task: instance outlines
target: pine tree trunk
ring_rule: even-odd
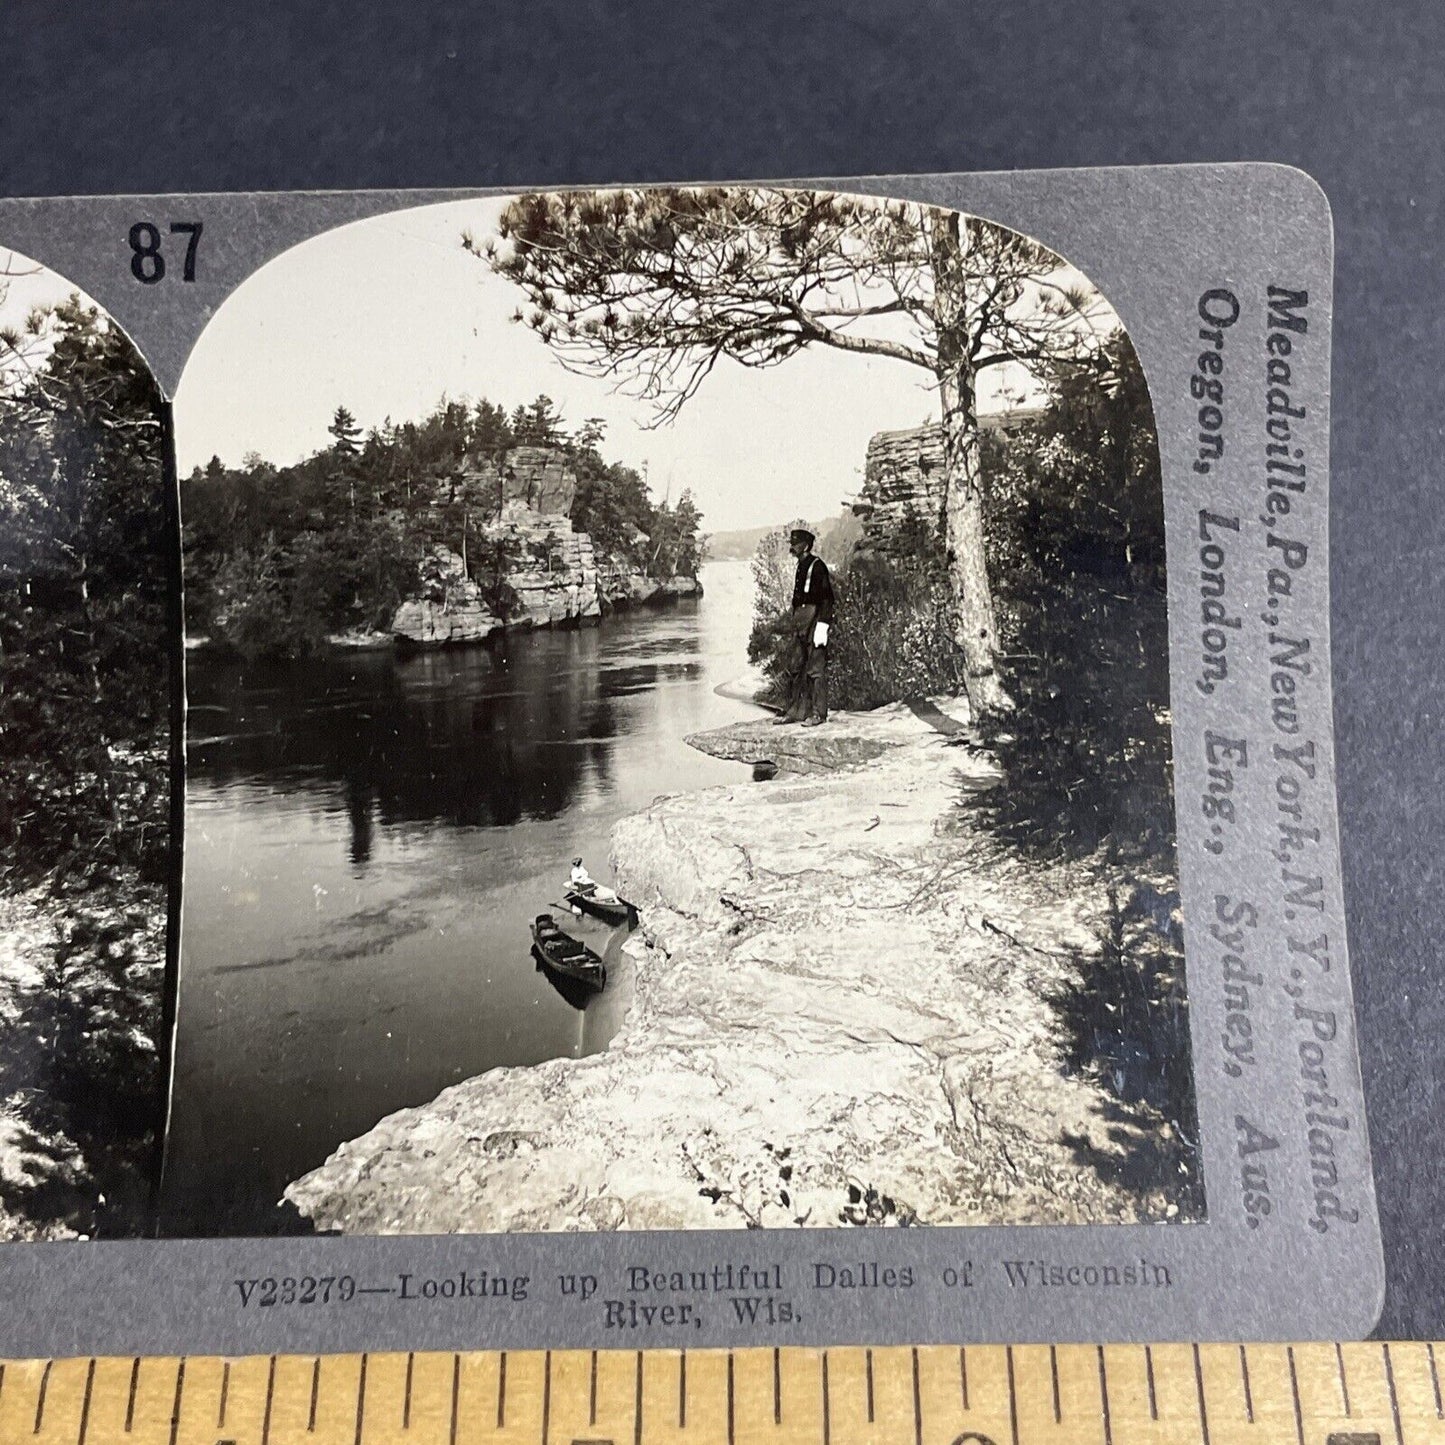
[[[979,433],[976,412],[972,345],[967,308],[959,217],[955,212],[932,212],[930,218],[938,348],[938,375],[945,458],[944,534],[949,578],[955,604],[954,637],[963,654],[967,694],[975,715],[1009,710],[1012,705],[997,672],[998,635],[986,554]]]

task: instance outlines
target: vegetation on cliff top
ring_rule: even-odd
[[[9,1231],[33,1237],[65,1232],[131,1234],[145,1227],[164,1114],[165,1086],[160,1048],[169,840],[170,583],[175,555],[174,519],[165,503],[163,403],[153,380],[125,335],[77,300],[35,315],[26,331],[0,336],[0,934],[0,1213]]]
[[[298,656],[320,648],[329,634],[350,629],[385,629],[400,602],[416,588],[418,566],[432,545],[445,545],[460,555],[493,611],[505,621],[513,598],[506,577],[521,566],[547,564],[547,557],[525,557],[510,539],[487,533],[496,506],[484,507],[457,480],[482,464],[499,464],[517,446],[538,446],[556,451],[577,479],[569,517],[574,531],[588,533],[604,557],[658,579],[695,574],[701,557],[700,515],[686,490],[675,503],[653,501],[644,478],[633,468],[603,459],[604,427],[595,417],[570,433],[548,396],[510,411],[489,401],[444,400],[419,421],[385,421],[365,432],[344,405],[333,414],[330,445],[296,464],[277,467],[253,453],[233,468],[214,457],[181,481],[188,628],[251,655]]]

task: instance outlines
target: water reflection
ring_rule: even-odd
[[[187,853],[176,1071],[166,1182],[168,1233],[268,1232],[285,1227],[273,1207],[284,1185],[394,1109],[429,1100],[450,1083],[494,1067],[601,1049],[624,1014],[631,981],[618,930],[557,912],[562,923],[608,958],[608,988],[582,1011],[530,957],[529,919],[558,901],[569,859],[578,852],[605,878],[611,824],[662,793],[739,780],[739,769],[686,748],[684,735],[749,713],[711,691],[742,669],[750,596],[745,569],[712,569],[704,602],[616,618],[586,630],[515,635],[500,646],[395,657],[388,652],[341,655],[303,666],[255,665],[195,653],[188,661]]]
[[[615,742],[640,726],[635,711],[617,705],[665,686],[697,685],[707,672],[700,658],[667,656],[697,643],[691,628],[647,644],[653,659],[609,657],[601,628],[520,636],[492,649],[474,648],[394,658],[384,651],[286,665],[203,658],[191,660],[189,754],[192,773],[220,785],[260,776],[290,790],[311,789],[328,797],[339,783],[350,828],[350,857],[361,868],[371,859],[376,826],[438,821],[464,827],[508,826],[521,820],[551,818],[612,788]]]

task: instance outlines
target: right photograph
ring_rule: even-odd
[[[187,631],[186,863],[175,1063],[161,1212],[169,1235],[829,1228],[876,1226],[1186,1223],[1204,1218],[1175,835],[1163,490],[1150,390],[1120,316],[1087,277],[1041,242],[989,220],[913,202],[742,186],[539,193],[425,206],[339,227],[273,259],[221,305],[192,354],[175,401]]]

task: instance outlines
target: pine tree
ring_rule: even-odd
[[[959,213],[906,202],[883,203],[819,192],[722,187],[527,194],[508,205],[500,220],[498,241],[474,249],[525,293],[531,308],[517,315],[575,371],[633,385],[636,394],[655,406],[659,423],[675,417],[724,358],[757,370],[781,364],[805,348],[826,348],[892,360],[924,372],[937,396],[945,439],[947,562],[955,612],[953,639],[965,658],[969,695],[976,712],[1005,711],[1012,705],[998,674],[999,636],[988,566],[976,401],[980,376],[991,367],[1043,368],[1088,355],[1103,302],[1093,288],[1069,286],[1060,257],[1021,234]]]
[[[344,498],[345,511],[348,518],[355,515],[356,483],[356,463],[360,455],[361,429],[352,413],[345,406],[338,406],[327,432],[333,437],[332,453],[336,463],[326,500],[329,506],[339,509]]]
[[[519,407],[513,414],[512,423],[516,443],[520,445],[559,446],[565,443],[566,437],[561,425],[562,418],[551,398],[542,393],[526,408]]]
[[[327,432],[334,438],[333,450],[348,456],[355,456],[359,454],[362,431],[353,414],[344,406],[338,406]]]

